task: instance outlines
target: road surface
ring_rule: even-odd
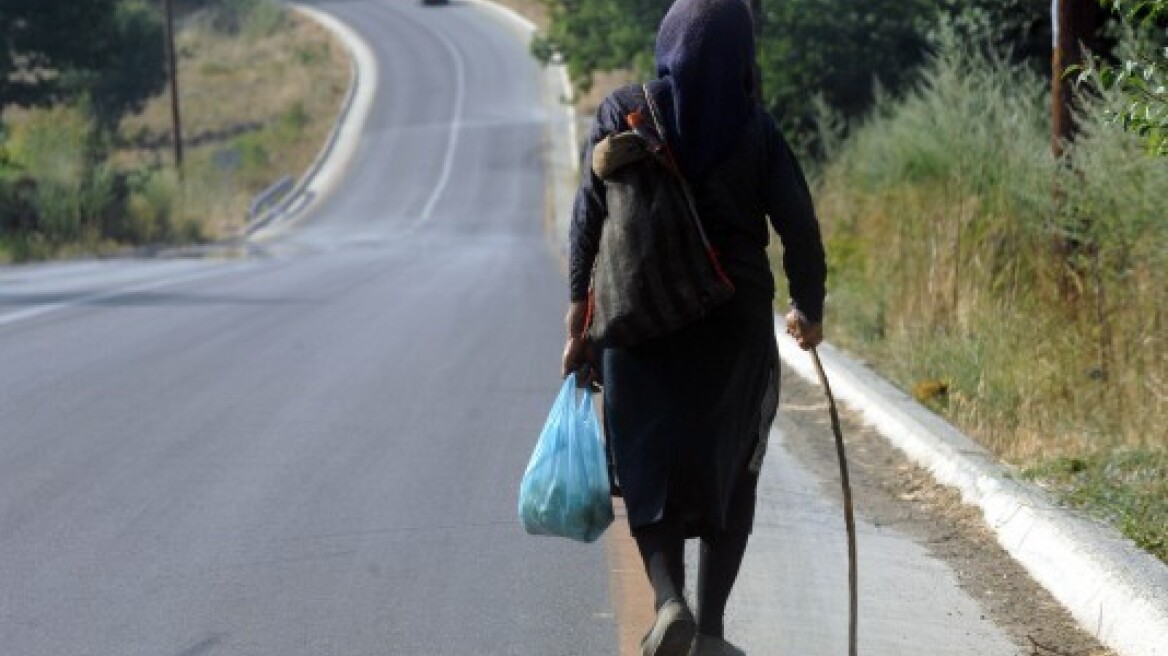
[[[342,184],[302,223],[245,259],[122,260],[0,268],[0,654],[16,656],[389,655],[592,656],[617,652],[618,627],[607,546],[526,537],[515,520],[516,485],[557,388],[566,285],[542,228],[547,185],[542,158],[543,135],[552,112],[540,104],[540,73],[514,30],[470,3],[428,8],[401,0],[339,0],[316,5],[352,26],[368,42],[378,61],[378,92],[358,149]],[[805,563],[843,548],[837,510],[778,445],[767,471],[784,503],[764,505],[740,600],[762,600],[731,617],[731,628],[749,637],[752,654],[835,653],[844,621],[824,619],[841,608],[842,564],[820,579]],[[917,597],[909,619],[890,611],[868,627],[899,626],[875,653],[918,653],[895,643],[931,608],[970,603],[948,582],[939,602],[922,551],[903,538],[904,547],[876,577],[895,581],[903,569],[919,572],[893,599]],[[1011,654],[999,635],[977,622],[915,639],[921,653]],[[787,594],[771,578],[786,575],[788,590],[823,584],[823,593]]]

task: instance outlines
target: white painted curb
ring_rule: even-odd
[[[321,202],[341,180],[359,145],[361,133],[373,106],[378,78],[376,57],[362,38],[347,25],[328,14],[304,5],[292,5],[292,9],[310,18],[332,32],[346,47],[351,58],[350,88],[337,119],[324,146],[285,200],[244,228],[247,239],[262,241],[277,235]]]
[[[929,470],[938,482],[958,489],[965,501],[980,508],[1000,544],[1075,617],[1079,624],[1106,645],[1125,656],[1168,656],[1168,567],[1111,529],[1058,506],[1041,490],[1018,481],[988,451],[893,386],[826,344],[818,349],[835,396],[861,412],[866,421],[917,464]],[[776,317],[776,335],[782,360],[801,376],[818,386],[818,379],[809,356],[783,333],[781,317]]]

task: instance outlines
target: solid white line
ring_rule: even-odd
[[[436,185],[433,189],[419,217],[408,227],[411,231],[419,227],[430,219],[437,203],[448,185],[454,164],[454,160],[463,123],[463,114],[466,94],[465,65],[461,56],[456,47],[447,37],[437,30],[431,30],[452,56],[455,66],[455,81],[456,89],[453,115],[442,172]]]

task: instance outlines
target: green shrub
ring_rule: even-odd
[[[1168,456],[1165,452],[1136,449],[1122,449],[1107,453],[1098,453],[1083,457],[1066,457],[1050,459],[1026,471],[1026,476],[1052,488],[1073,506],[1090,509],[1094,514],[1117,525],[1141,547],[1168,562]]]
[[[301,66],[308,67],[318,66],[329,58],[330,54],[330,49],[326,43],[323,47],[299,47],[295,48],[294,52],[295,62]]]
[[[238,137],[231,143],[240,156],[240,176],[244,184],[250,184],[256,176],[264,176],[271,159],[268,142],[268,129],[257,132],[251,133]]]
[[[172,240],[174,236],[173,217],[177,209],[180,186],[172,173],[157,171],[145,171],[135,176],[129,184],[129,196],[125,213],[107,228],[107,235],[121,242],[136,244],[146,244]]]
[[[226,34],[243,34],[251,38],[259,38],[271,35],[282,27],[286,18],[283,8],[271,0],[222,0],[214,9],[211,20],[213,29]]]
[[[1080,134],[1057,165],[1050,152],[1044,82],[1003,59],[985,55],[982,49],[951,39],[930,61],[918,89],[899,100],[884,98],[870,118],[856,128],[822,172],[817,196],[830,260],[829,333],[832,339],[859,353],[906,390],[936,380],[947,391],[929,403],[1005,459],[1023,464],[1082,462],[1091,476],[1048,476],[1071,501],[1099,509],[1141,545],[1164,557],[1165,488],[1138,484],[1142,463],[1152,459],[1162,474],[1168,426],[1168,255],[1163,190],[1168,188],[1168,165],[1147,153],[1145,142],[1107,120],[1125,101],[1117,92],[1081,99]],[[1141,460],[1117,455],[1130,452],[1148,455]]]
[[[297,100],[281,115],[279,120],[278,129],[290,138],[294,138],[299,137],[310,120],[303,101]]]
[[[12,163],[28,175],[39,180],[76,185],[84,176],[88,168],[98,159],[97,139],[92,121],[83,108],[57,107],[30,113],[27,119],[14,128],[8,141],[7,148]]]
[[[900,100],[886,99],[870,119],[858,127],[823,172],[820,199],[831,266],[831,291],[838,338],[876,360],[906,388],[923,379],[950,380],[946,412],[1001,454],[1023,460],[1046,449],[1090,450],[1106,443],[1168,448],[1162,428],[1168,420],[1162,372],[1168,370],[1165,323],[1168,225],[1162,219],[1162,189],[1168,188],[1168,167],[1141,152],[1142,144],[1102,120],[1112,99],[1084,100],[1083,131],[1063,168],[1051,160],[1042,80],[978,48],[951,41],[931,60],[918,89]]]
[[[12,165],[21,173],[21,183],[9,192],[7,213],[14,217],[5,221],[6,229],[36,236],[40,241],[49,246],[99,237],[106,219],[118,210],[119,198],[115,188],[115,174],[101,159],[101,146],[91,118],[85,109],[61,107],[33,113],[14,130],[8,144]]]

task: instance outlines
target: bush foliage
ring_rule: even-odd
[[[1147,152],[1141,140],[1106,119],[1128,102],[1117,90],[1081,100],[1080,133],[1059,164],[1050,157],[1048,107],[1042,81],[1018,65],[953,40],[932,57],[917,88],[900,99],[883,99],[825,166],[817,195],[830,259],[829,332],[833,339],[865,357],[907,390],[935,381],[947,392],[928,401],[1002,457],[1025,466],[1066,458],[1115,467],[1129,461],[1108,455],[1120,449],[1153,454],[1168,452],[1168,377],[1167,304],[1168,224],[1161,219],[1168,167]],[[1146,523],[1168,512],[1162,488],[1133,487],[1114,491],[1124,502],[1122,529],[1151,548]],[[1074,480],[1066,482],[1076,499],[1097,497]],[[1085,477],[1080,484],[1099,487],[1099,477]],[[1107,479],[1123,485],[1123,475]]]
[[[844,119],[852,120],[867,111],[881,91],[895,95],[906,88],[935,43],[940,24],[949,24],[956,32],[990,42],[1013,58],[1032,62],[1034,71],[1049,70],[1050,42],[1049,0],[763,0],[763,31],[758,46],[765,104],[800,141],[816,132],[817,102],[823,102]],[[543,0],[550,13],[549,27],[534,40],[533,53],[544,62],[562,56],[579,91],[588,91],[595,71],[632,68],[646,78],[654,73],[653,47],[658,24],[671,3],[667,0]]]
[[[3,36],[19,56],[6,62],[23,73],[6,79],[9,104],[31,107],[7,112],[8,126],[0,126],[0,260],[26,260],[114,250],[136,245],[186,243],[223,228],[236,229],[244,219],[249,198],[312,157],[343,88],[336,88],[335,59],[325,37],[301,24],[294,30],[285,9],[271,0],[195,0],[177,3],[182,10],[177,40],[184,77],[187,160],[182,181],[170,168],[169,99],[156,94],[146,98],[115,93],[132,87],[135,94],[160,91],[155,83],[130,85],[126,80],[151,61],[158,66],[163,60],[158,4],[134,0],[97,0],[92,3],[49,3],[16,0],[0,5],[0,22],[19,27]],[[80,45],[72,22],[121,26]],[[32,66],[56,68],[40,76],[26,74]],[[263,103],[248,95],[257,87],[265,97]],[[50,27],[48,18],[66,22]]]
[[[165,82],[163,23],[158,9],[142,0],[87,0],[83,2],[44,2],[40,0],[8,0],[0,5],[0,111],[8,104],[27,106],[48,106],[61,103],[87,102],[102,129],[112,130],[127,112],[140,110],[146,100],[161,91]]]

